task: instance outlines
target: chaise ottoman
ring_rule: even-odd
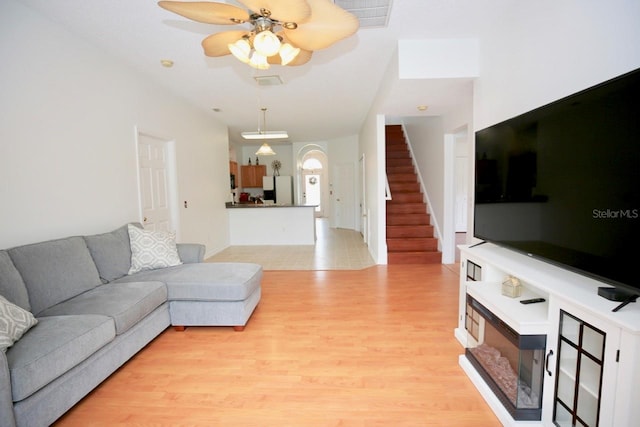
[[[126,276],[114,281],[116,283],[121,282],[157,280],[166,283],[171,323],[177,330],[183,330],[187,326],[233,326],[236,331],[243,331],[261,296],[262,265],[250,263],[237,263],[194,263],[165,268],[160,271],[153,270],[141,272],[133,276]]]

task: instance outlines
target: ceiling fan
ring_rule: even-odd
[[[248,10],[230,4],[214,2],[194,2],[162,1],[158,2],[160,7],[197,22],[221,25],[235,25],[247,23],[251,24],[251,29],[226,31],[210,35],[201,42],[206,56],[217,57],[232,54],[241,61],[257,69],[268,69],[271,64],[294,66],[305,64],[310,60],[313,51],[326,48],[356,32],[359,26],[357,17],[336,5],[330,0],[239,0]]]

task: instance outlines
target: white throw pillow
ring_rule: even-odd
[[[133,274],[145,270],[150,270],[179,265],[182,263],[178,254],[174,233],[163,231],[152,231],[144,230],[130,224],[128,224],[128,230],[132,255],[131,258],[131,266],[128,274]]]
[[[28,311],[10,302],[0,295],[0,350],[5,351],[21,338],[24,333],[38,323],[37,319]]]

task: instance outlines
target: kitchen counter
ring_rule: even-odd
[[[314,205],[290,205],[272,204],[254,203],[250,202],[233,204],[227,201],[226,206],[227,209],[248,208],[302,208],[317,207]]]
[[[233,204],[227,202],[226,206],[229,219],[230,239],[230,245],[235,246],[268,245],[314,245],[316,240],[315,223],[315,206],[301,205],[289,205],[245,203]]]

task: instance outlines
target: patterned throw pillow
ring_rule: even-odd
[[[28,311],[10,302],[0,295],[0,350],[4,351],[11,346],[22,337],[24,333],[37,324],[37,319]]]
[[[132,255],[131,256],[131,265],[128,274],[133,274],[145,270],[150,270],[179,265],[182,263],[178,254],[174,233],[162,231],[152,231],[144,230],[130,224],[128,224],[128,230]]]

